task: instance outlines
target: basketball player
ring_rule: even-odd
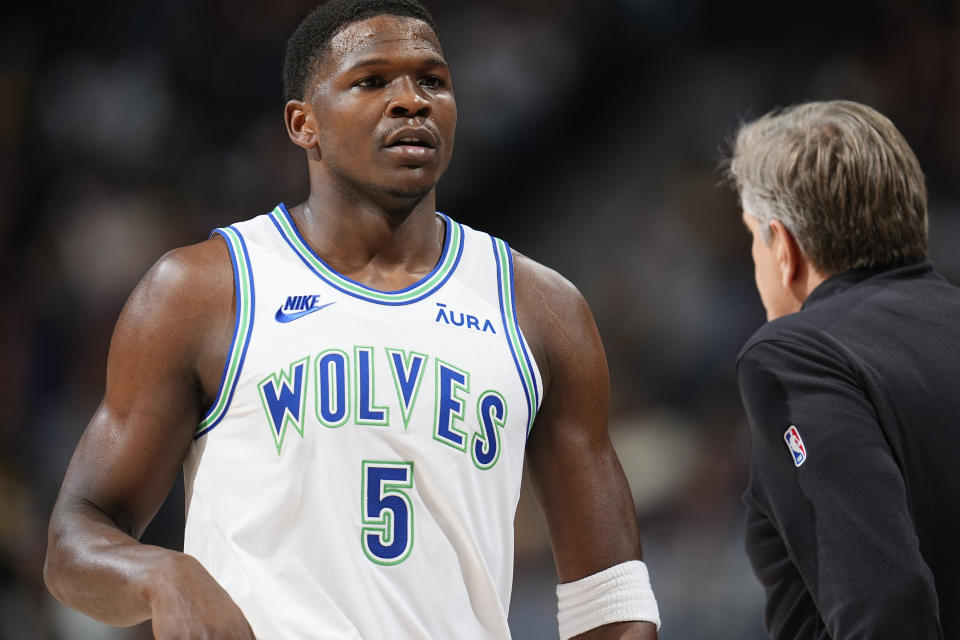
[[[767,115],[740,129],[730,168],[744,208],[743,218],[752,236],[757,286],[769,320],[748,342],[738,358],[738,376],[752,432],[751,478],[744,499],[748,508],[747,551],[767,594],[766,628],[774,639],[960,638],[960,563],[955,546],[960,534],[960,473],[954,450],[960,406],[960,290],[938,275],[927,258],[927,217],[924,178],[918,162],[902,135],[886,117],[866,106],[850,101],[808,103]]]
[[[125,305],[111,343],[105,397],[78,445],[52,515],[45,578],[59,600],[111,625],[131,625],[150,618],[157,638],[509,638],[507,618],[512,581],[512,526],[525,456],[546,519],[556,559],[561,637],[655,638],[659,615],[641,555],[631,494],[607,435],[608,375],[600,339],[586,302],[570,283],[491,237],[436,212],[434,187],[451,159],[457,113],[448,69],[429,13],[415,0],[335,0],[310,13],[289,40],[284,67],[285,120],[290,139],[305,150],[311,180],[308,201],[217,230],[203,243],[170,252],[149,271]],[[184,466],[187,510],[184,553],[139,544],[140,537]]]

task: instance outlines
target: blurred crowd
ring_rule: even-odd
[[[438,188],[438,207],[458,220],[501,236],[518,250],[558,270],[579,287],[593,308],[607,350],[613,383],[611,430],[637,502],[645,555],[662,612],[664,640],[762,638],[762,595],[742,551],[742,491],[749,445],[733,372],[736,351],[765,318],[753,285],[748,239],[734,194],[721,183],[726,142],[742,120],[802,100],[842,98],[866,102],[889,116],[914,148],[929,180],[932,259],[943,275],[960,283],[960,9],[955,2],[893,0],[778,4],[705,0],[434,0],[433,9],[453,73],[460,114],[453,164]],[[80,640],[150,638],[149,626],[121,631],[96,624],[56,603],[43,588],[42,569],[48,515],[73,448],[102,395],[109,335],[125,298],[144,272],[165,250],[204,239],[212,228],[302,200],[307,186],[303,152],[288,142],[282,121],[280,67],[285,39],[313,1],[173,0],[165,2],[93,2],[3,9],[0,40],[0,255],[3,301],[0,319],[0,639]],[[525,492],[517,516],[517,566],[510,625],[518,639],[556,637],[554,571],[548,542],[534,500]],[[176,548],[182,543],[183,489],[178,485],[145,536],[147,540]]]

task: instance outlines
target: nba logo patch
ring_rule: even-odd
[[[798,467],[806,460],[806,453],[805,446],[797,428],[792,424],[784,433],[784,438],[789,449],[793,457],[795,466]]]

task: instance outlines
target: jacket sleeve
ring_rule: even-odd
[[[910,513],[906,484],[870,401],[850,363],[830,347],[783,340],[757,342],[742,355],[738,364],[739,385],[751,428],[751,477],[748,495],[772,522],[798,572],[788,571],[784,575],[800,575],[832,640],[873,639],[941,638],[938,605],[932,574],[922,557]],[[795,427],[794,448],[802,454],[795,458],[784,434]],[[790,614],[786,611],[776,612],[777,602],[768,603],[768,619]],[[768,595],[789,590],[768,588]]]

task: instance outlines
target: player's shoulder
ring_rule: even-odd
[[[598,348],[599,340],[592,313],[584,297],[573,283],[556,271],[514,250],[514,286],[518,319],[525,337],[532,348],[547,386],[551,367],[564,360],[584,358],[599,354]]]
[[[202,312],[205,308],[223,303],[230,306],[233,289],[233,274],[231,260],[225,242],[216,236],[198,243],[172,249],[159,258],[143,277],[132,294],[127,306],[146,306],[153,313],[181,315],[191,315]]]
[[[558,331],[569,337],[584,331],[595,331],[594,319],[588,304],[581,292],[572,282],[555,270],[513,250],[514,270],[514,287],[518,313],[523,328],[535,327],[545,341],[551,341]]]
[[[228,251],[222,240],[211,239],[200,243],[171,250],[158,259],[143,277],[129,297],[117,321],[111,347],[111,359],[119,362],[146,354],[167,366],[179,366],[184,371],[193,370],[201,353],[209,344],[219,348],[223,342],[222,336],[228,331],[233,310],[233,288],[232,267]]]
[[[201,242],[172,249],[159,258],[145,277],[146,281],[159,290],[170,290],[199,291],[220,284],[224,281],[232,282],[232,271],[231,260],[224,240],[217,235]]]
[[[575,285],[557,271],[534,260],[516,250],[511,248],[514,265],[514,285],[518,299],[532,297],[540,299],[545,306],[549,307],[566,305],[571,303],[586,304],[582,294]]]

